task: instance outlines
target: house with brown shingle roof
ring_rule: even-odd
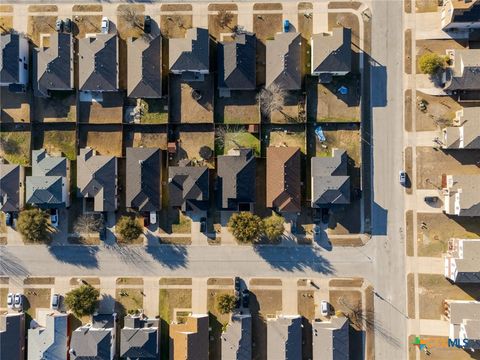
[[[301,155],[299,147],[275,147],[271,146],[267,148],[267,191],[266,206],[276,211],[281,212],[297,212],[301,211]]]
[[[208,360],[209,356],[209,319],[207,314],[191,314],[183,324],[171,324],[169,332],[170,336],[170,360],[189,360],[193,359],[198,360]]]

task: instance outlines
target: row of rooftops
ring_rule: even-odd
[[[108,34],[101,33],[83,38],[78,41],[78,74],[80,91],[115,91],[119,89],[118,62],[118,36],[113,33]],[[34,54],[34,76],[36,96],[48,96],[50,91],[72,90],[74,86],[74,37],[69,33],[52,33],[50,37],[50,46],[46,48],[36,48]],[[137,98],[161,98],[162,46],[162,36],[149,36],[127,39],[127,59],[128,65],[127,96]],[[234,90],[252,90],[256,88],[256,39],[255,34],[245,32],[236,35],[233,41],[219,42],[218,47],[218,87]],[[275,84],[287,90],[296,90],[302,87],[302,38],[300,32],[277,33],[274,39],[266,41],[266,87]],[[191,28],[186,31],[185,38],[169,38],[169,71],[175,74],[199,73],[207,75],[210,71],[210,38],[207,28]],[[312,75],[319,75],[323,73],[344,74],[351,70],[351,29],[336,28],[330,33],[312,35]],[[1,35],[1,43],[0,84],[5,85],[18,83],[27,84],[28,78],[21,78],[17,58],[22,56],[28,58],[28,46],[20,46],[27,41],[22,35],[13,33]]]
[[[28,360],[49,359],[67,359],[67,353],[71,360],[96,359],[107,360],[119,357],[130,359],[158,359],[160,354],[164,353],[160,343],[160,319],[148,319],[143,315],[129,315],[124,318],[124,325],[117,340],[117,314],[94,314],[90,323],[79,327],[70,333],[69,315],[64,313],[52,313],[45,316],[45,323],[42,327],[33,320],[28,333]],[[209,318],[207,314],[191,314],[184,323],[172,323],[169,330],[170,344],[170,359],[175,360],[193,359],[200,360],[209,360]],[[302,318],[298,315],[282,316],[267,320],[267,360],[299,360],[302,356]],[[312,323],[312,336],[313,360],[321,359],[349,360],[349,323],[347,318],[332,317],[329,321]],[[235,313],[221,336],[222,359],[241,360],[252,359],[252,319],[250,314]],[[0,357],[7,359],[23,359],[26,353],[25,326],[25,317],[23,313],[14,313],[0,316]],[[117,354],[117,341],[121,351]]]
[[[126,206],[144,212],[157,211],[161,210],[161,194],[162,154],[159,148],[140,148],[126,148]],[[281,212],[301,212],[301,165],[302,157],[299,147],[267,147],[267,206]],[[32,204],[45,208],[69,207],[69,160],[61,156],[51,156],[43,149],[32,151],[32,176],[26,176],[26,203]],[[86,198],[92,198],[94,202],[94,211],[115,211],[117,207],[118,188],[117,183],[118,169],[117,158],[113,156],[98,155],[92,148],[81,148],[77,160],[77,195]],[[242,204],[248,205],[255,202],[256,160],[252,149],[231,149],[227,155],[217,157],[217,185],[219,197],[219,204],[220,209],[239,210]],[[315,157],[311,159],[312,173],[312,199],[311,206],[316,208],[332,205],[342,205],[350,203],[350,180],[347,167],[348,158],[345,151],[334,149],[332,157]],[[169,166],[168,174],[169,205],[182,211],[203,210],[208,206],[209,194],[209,169],[205,166]],[[7,212],[15,212],[23,207],[23,192],[24,172],[22,166],[11,164],[0,164],[0,210]]]

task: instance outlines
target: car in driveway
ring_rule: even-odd
[[[55,25],[55,30],[58,32],[63,32],[64,27],[64,23],[63,20],[59,19],[57,19]]]
[[[50,217],[51,225],[57,228],[59,223],[59,214],[58,209],[51,209],[50,212]]]
[[[148,34],[149,33],[151,32],[151,17],[149,15],[145,15],[144,18],[144,32]]]
[[[322,300],[320,305],[321,315],[324,316],[328,316],[330,313],[330,305],[326,300]]]
[[[101,29],[102,33],[107,34],[109,31],[110,26],[110,22],[108,18],[106,17],[102,17],[101,24]]]
[[[13,306],[15,309],[22,310],[23,308],[23,295],[19,293],[16,293],[14,296]]]
[[[239,277],[235,277],[234,281],[234,285],[235,291],[240,291],[241,284],[240,279]]]
[[[58,294],[53,294],[51,300],[51,308],[54,310],[58,310],[60,306],[61,296]]]
[[[7,307],[10,309],[12,309],[14,305],[14,294],[12,293],[8,293],[7,298]]]
[[[407,181],[407,176],[405,171],[401,170],[399,173],[399,181],[402,186],[405,186]]]
[[[68,33],[71,33],[72,31],[72,22],[70,18],[66,18],[64,22],[64,31]]]
[[[425,198],[424,196],[424,201],[428,204],[436,204],[438,202],[439,198],[436,196],[426,196]]]
[[[13,223],[13,217],[11,213],[10,212],[6,212],[5,215],[5,220],[6,226],[12,227]]]
[[[249,306],[250,295],[250,291],[248,289],[244,289],[241,294],[242,294],[242,305],[244,308],[248,308]]]

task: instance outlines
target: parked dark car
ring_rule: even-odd
[[[72,31],[72,22],[70,18],[66,18],[64,22],[64,31],[68,33],[71,33]]]
[[[150,224],[150,214],[149,212],[145,212],[144,211],[143,216],[144,227],[148,227]]]
[[[144,32],[146,33],[150,33],[151,31],[151,17],[147,15],[145,16],[144,17]]]
[[[200,231],[201,233],[205,233],[206,231],[206,218],[201,218],[200,221]]]
[[[63,20],[59,19],[57,20],[56,21],[55,26],[55,30],[58,32],[63,32],[64,27],[64,23]]]
[[[244,289],[242,292],[242,305],[244,308],[248,308],[249,307],[249,303],[250,293],[248,289]]]
[[[234,281],[234,285],[235,291],[240,291],[240,279],[239,277],[235,277]]]
[[[7,226],[11,227],[13,224],[13,217],[11,213],[7,212],[6,214],[5,212],[5,218],[6,226]]]
[[[424,198],[424,200],[426,203],[430,203],[434,204],[438,202],[438,197],[434,196],[428,196]]]

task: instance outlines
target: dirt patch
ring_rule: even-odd
[[[94,234],[93,234],[86,236],[69,236],[67,240],[69,244],[84,245],[99,245],[100,243],[100,239],[98,233]]]
[[[7,288],[0,288],[0,308],[4,309],[7,308],[7,296],[9,292],[9,289]]]
[[[408,309],[408,317],[411,319],[415,319],[415,295],[414,278],[414,274],[410,273],[407,276],[407,289]]]
[[[210,148],[213,153],[215,144],[214,143],[214,132],[196,132],[180,131],[178,135],[179,142],[177,148],[177,158],[182,159],[187,158],[191,160],[194,159],[199,160],[201,159],[200,150],[206,146]]]
[[[456,112],[462,108],[458,102],[454,98],[447,96],[433,96],[417,91],[416,94],[416,104],[415,108],[416,114],[416,131],[432,131],[452,124]],[[421,110],[419,105],[421,102],[426,105],[426,110]]]
[[[103,131],[95,131],[86,129],[82,127],[80,129],[79,143],[80,143],[79,147],[83,147],[87,146],[92,148],[96,150],[100,155],[122,156],[122,132],[117,130],[113,128]]]
[[[231,91],[231,97],[225,98],[215,97],[215,123],[234,124],[260,124],[260,112],[256,96],[256,91]]]
[[[0,16],[0,34],[10,33],[13,29],[13,17],[11,16]]]
[[[20,122],[18,123],[30,122],[30,93],[13,93],[8,91],[8,87],[4,87],[2,86],[0,90],[1,106],[1,114],[0,121],[3,123]]]
[[[361,4],[360,2],[356,2],[350,1],[352,2],[332,2],[328,3],[328,8],[331,9],[352,9],[357,10],[360,8]]]
[[[417,213],[417,232],[418,236],[417,245],[418,256],[426,256],[441,257],[447,249],[449,238],[480,238],[480,222],[474,217],[450,217],[445,214]],[[423,221],[426,225],[426,229],[421,228]]]
[[[273,39],[276,33],[282,31],[282,14],[253,14],[253,31],[256,35],[258,40],[262,42],[268,39]],[[254,9],[256,5],[262,5],[267,7],[274,4],[254,4]],[[279,4],[281,11],[281,5]],[[257,43],[257,48],[259,47]]]
[[[405,73],[407,74],[411,74],[412,72],[412,33],[411,29],[407,29],[406,31],[405,29],[405,34],[404,38],[405,44],[404,50],[405,48],[405,59],[404,57],[405,65]]]
[[[80,102],[80,123],[103,124],[121,124],[123,119],[123,97],[117,93],[111,94],[103,94],[103,101],[99,102]]]
[[[100,285],[100,279],[96,277],[84,277],[80,278],[76,277],[72,277],[74,278],[71,278],[69,284],[72,286],[79,286],[82,284],[88,284],[94,287],[99,287]]]
[[[181,76],[170,76],[170,118],[172,123],[213,123],[213,98],[214,96],[213,77],[209,75],[205,75],[204,81],[186,83],[181,81]],[[193,98],[197,95],[201,96],[199,100]]]
[[[209,278],[207,281],[207,285],[226,285],[228,286],[233,285],[233,279],[231,278]]]
[[[476,164],[479,158],[480,151],[474,150],[466,152],[457,152],[453,151],[449,152],[441,151],[431,147],[416,147],[417,178],[416,181],[418,189],[436,189],[441,190],[442,182],[442,174],[480,175],[480,168]]]
[[[58,7],[55,5],[30,5],[28,8],[28,12],[56,12],[58,11]]]
[[[130,37],[140,37],[143,33],[143,14],[145,10],[145,6],[136,4],[134,5],[123,5],[125,4],[117,6],[117,29],[119,37],[124,40]],[[135,20],[129,20],[129,17],[133,15]]]
[[[55,278],[51,277],[30,277],[25,279],[24,279],[23,283],[25,284],[23,285],[51,285],[55,284]]]
[[[161,15],[161,22],[160,27],[162,30],[162,35],[168,38],[184,38],[185,36],[186,30],[192,27],[192,15],[179,15],[175,14],[173,15]],[[164,6],[169,6],[167,5],[162,5],[162,12]],[[175,7],[182,5],[171,5]],[[191,9],[191,5],[185,5],[190,7]],[[176,9],[178,11],[182,10]]]
[[[329,285],[331,287],[361,287],[363,284],[363,279],[359,278],[355,278],[353,279],[336,279],[330,280]]]
[[[116,310],[121,317],[127,314],[131,314],[143,309],[143,297],[144,297],[142,289],[134,289],[128,288],[126,289],[116,289]]]
[[[404,158],[405,166],[405,171],[407,175],[407,180],[406,187],[405,189],[407,194],[412,194],[413,188],[412,190],[413,176],[413,154],[412,147],[407,147],[404,154],[405,160]]]
[[[0,12],[13,12],[13,6],[9,5],[0,5]]]
[[[413,210],[408,210],[406,213],[406,252],[407,256],[414,256],[414,240],[413,242],[414,235]]]
[[[116,283],[118,285],[143,285],[143,278],[129,278],[123,277],[121,278],[117,278]]]
[[[102,5],[74,5],[72,9],[73,12],[102,12],[103,10],[103,9]]]
[[[99,33],[101,30],[101,23],[102,15],[85,15],[79,14],[77,15],[73,15],[74,25],[75,25],[74,29],[74,33],[78,39],[84,38],[86,34],[93,33]]]
[[[237,11],[237,5],[233,4],[209,4],[209,12],[212,5],[215,5],[216,10],[212,10],[219,12],[216,14],[208,14],[208,26],[209,34],[213,37],[218,41],[223,41],[222,34],[229,34],[233,33],[235,28],[238,24],[238,15],[231,11]]]
[[[446,55],[446,49],[463,49],[469,46],[467,40],[455,40],[451,39],[447,40],[430,40],[416,40],[416,73],[421,74],[418,61],[421,56],[426,53],[435,53],[441,55]]]
[[[315,318],[315,310],[314,291],[309,291],[311,290],[306,291],[302,290],[297,292],[298,312],[299,315],[306,318],[312,322]]]
[[[408,90],[405,90],[404,100],[405,112],[405,131],[409,132],[413,131],[413,127],[412,106],[412,90],[410,89],[406,89]]]
[[[302,153],[306,153],[306,144],[305,133],[301,132],[274,131],[269,132],[269,146],[280,146],[295,147],[299,147]]]
[[[162,12],[175,11],[181,12],[188,11],[192,11],[192,5],[186,4],[165,4],[161,5],[161,10]]]
[[[159,281],[159,285],[192,285],[192,279],[190,278],[161,278]]]
[[[50,308],[51,294],[51,289],[43,288],[24,288],[24,308],[29,315],[33,318],[37,318],[36,310],[43,308]]]
[[[409,14],[411,13],[412,9],[412,0],[404,0],[404,11]]]
[[[332,156],[332,149],[337,148],[346,150],[349,157],[354,161],[355,167],[360,167],[361,161],[361,154],[360,131],[358,126],[352,126],[349,128],[340,128],[328,125],[329,126],[323,125],[322,128],[326,139],[327,140],[321,143],[316,138],[316,156],[324,157],[328,157]]]
[[[262,10],[277,10],[281,11],[282,9],[282,5],[279,3],[255,3],[253,7],[254,12],[255,11]]]
[[[184,308],[189,309],[192,305],[192,298],[191,300],[192,293],[192,289],[160,289],[159,294],[159,302],[160,306],[159,313],[160,317],[164,320],[169,324],[174,320],[174,308]]]
[[[445,310],[444,307],[444,299],[455,300],[480,300],[480,286],[473,284],[466,284],[461,287],[451,284],[443,275],[425,274],[418,274],[418,288],[420,299],[420,319],[432,319],[437,320],[442,319]]]
[[[280,279],[257,278],[256,278],[250,280],[250,286],[282,286],[282,280]]]
[[[360,247],[364,245],[363,240],[359,237],[351,237],[347,238],[330,238],[330,242],[331,242],[333,246],[354,247]],[[328,229],[330,234],[331,233],[338,233],[339,231],[329,231],[332,229]]]
[[[28,165],[30,161],[30,153],[31,135],[29,131],[15,131],[11,132],[2,130],[0,133],[0,156],[4,157],[9,163],[24,165]]]
[[[351,319],[352,323],[351,325],[357,330],[362,330],[362,325],[360,319],[356,319],[351,315],[355,312],[362,311],[362,299],[360,291],[331,290],[329,292],[329,302],[333,308],[335,312],[339,311],[341,312]]]
[[[415,1],[416,11],[418,13],[433,12],[437,12],[439,8],[439,1],[437,0],[417,0]]]
[[[27,33],[31,40],[36,46],[40,46],[40,39],[41,35],[46,34],[50,34],[55,32],[55,23],[58,17],[54,16],[29,16],[28,19],[27,29]]]

